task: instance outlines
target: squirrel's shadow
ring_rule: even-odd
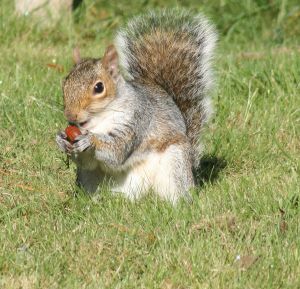
[[[212,183],[218,179],[220,173],[227,165],[227,161],[223,158],[218,157],[209,155],[204,155],[201,160],[199,165],[194,171],[195,181],[197,186],[202,186],[206,183]]]

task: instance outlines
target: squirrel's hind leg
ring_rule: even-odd
[[[145,160],[139,164],[134,166],[127,172],[115,178],[116,184],[112,189],[115,192],[120,192],[133,201],[145,195],[149,190],[153,190],[160,197],[174,204],[180,199],[191,201],[191,196],[189,191],[194,185],[194,181],[192,171],[192,165],[190,159],[190,155],[189,144],[175,145],[170,145],[167,149],[162,152],[157,152],[155,151],[149,154]]]
[[[161,197],[175,204],[181,199],[187,200],[189,203],[192,199],[189,190],[194,187],[194,181],[190,156],[189,146],[185,145],[177,145],[172,145],[167,148],[166,151],[161,154],[159,161],[156,165],[156,168],[154,168],[156,172],[153,184],[153,188],[156,193]]]
[[[147,193],[151,187],[151,176],[148,175],[148,171],[145,167],[146,162],[135,166],[128,171],[120,174],[119,176],[114,176],[115,185],[112,187],[112,191],[118,193],[122,193],[126,197],[133,201],[139,199]]]

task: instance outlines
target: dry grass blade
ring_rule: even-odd
[[[242,270],[246,270],[248,269],[256,263],[259,258],[258,256],[250,255],[244,255],[242,256],[237,256],[236,261],[237,266]]]

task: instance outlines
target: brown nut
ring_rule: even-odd
[[[81,131],[80,130],[77,126],[71,125],[69,126],[65,129],[66,136],[67,134],[67,139],[70,143],[74,143],[75,140],[77,136],[81,135]]]

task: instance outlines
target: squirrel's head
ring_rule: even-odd
[[[118,65],[118,55],[115,47],[111,44],[107,49],[102,59],[85,59],[81,60],[79,54],[79,50],[74,50],[73,58],[75,63],[74,67],[64,81],[63,85],[64,103],[65,108],[64,112],[67,119],[70,123],[74,123],[84,128],[94,115],[101,113],[112,102],[116,96],[116,84],[119,78]]]

